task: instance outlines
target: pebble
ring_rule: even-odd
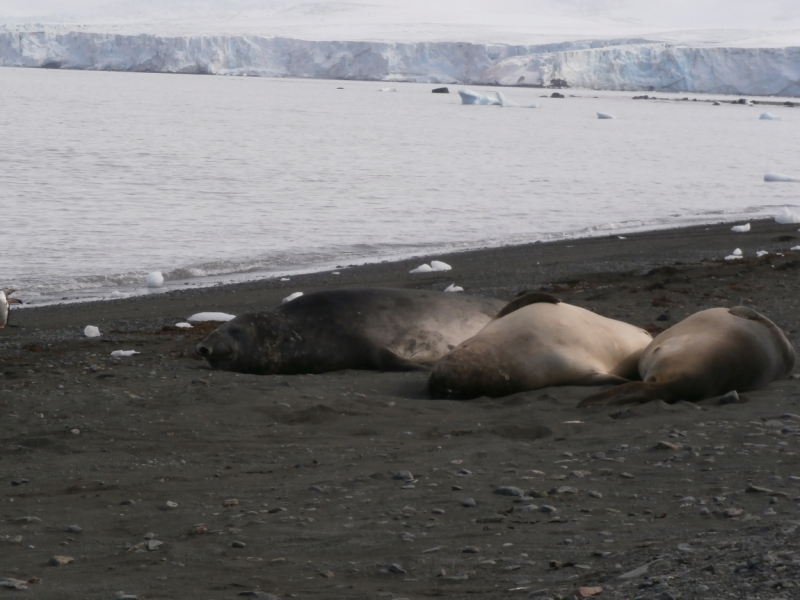
[[[121,591],[116,593],[115,600],[138,600],[137,596],[132,594],[128,594],[124,592]]]
[[[49,564],[52,566],[64,566],[73,563],[75,559],[72,557],[60,555],[53,555],[50,559]]]
[[[476,505],[476,501],[472,498],[467,498],[460,503],[464,507],[475,507]]]
[[[16,523],[34,523],[41,522],[41,519],[37,517],[33,516],[24,516],[26,517],[21,517],[14,519],[15,524]]]
[[[312,485],[308,487],[308,491],[323,493],[325,493],[325,489],[321,487],[316,485]]]
[[[733,390],[720,397],[718,401],[719,405],[731,404],[740,402],[740,398],[737,391]]]
[[[513,496],[522,497],[526,495],[524,491],[518,487],[508,486],[504,486],[495,489],[493,493],[498,495]]]
[[[82,529],[79,525],[73,524],[74,525],[70,525],[67,529],[67,532],[72,533],[81,533]]]
[[[433,514],[440,514],[438,515],[445,514],[445,513],[444,509],[439,508],[435,508],[431,510],[432,515]]]
[[[124,500],[120,502],[120,505],[135,505],[136,503],[134,500],[130,499],[128,500]]]
[[[580,598],[587,598],[595,596],[600,594],[603,592],[603,588],[598,586],[594,586],[590,587],[579,587],[576,592],[576,595]]]
[[[542,505],[539,509],[539,511],[545,513],[549,513],[556,512],[557,510],[558,509],[550,505]]]
[[[147,540],[146,544],[148,551],[152,551],[156,550],[161,546],[163,545],[163,542],[158,540],[152,539],[148,540]]]
[[[328,570],[326,570],[319,573],[320,576],[326,578],[326,579],[330,579],[335,577],[335,575],[332,571]]]
[[[387,571],[392,573],[401,574],[407,574],[407,571],[403,569],[401,565],[397,563],[392,563],[387,567]]]
[[[624,473],[620,473],[620,477],[627,479],[633,479],[634,477],[634,475],[630,473],[626,472],[622,472]]]
[[[410,481],[414,479],[413,475],[410,471],[406,470],[402,470],[397,472],[393,475],[393,479]]]
[[[228,507],[235,506],[239,505],[239,500],[235,498],[231,498],[223,501],[223,506]]]
[[[443,548],[443,546],[437,546],[427,549],[422,552],[424,554],[428,554],[437,552]]]
[[[238,541],[232,541],[231,543],[231,547],[234,548],[245,548],[246,544],[244,542]]]
[[[476,546],[467,546],[469,547],[462,548],[461,551],[463,553],[470,553],[468,554],[474,553],[478,553],[480,552],[480,548]]]
[[[591,497],[599,499],[603,498],[603,496],[601,492],[592,490],[587,493]]]
[[[179,506],[178,503],[177,503],[173,501],[167,501],[165,504],[165,508],[168,509],[173,509],[178,507]]]
[[[2,577],[0,580],[0,587],[8,589],[19,590],[24,590],[28,589],[28,582],[24,580],[6,577]]]
[[[680,445],[665,441],[660,441],[655,445],[654,449],[658,449],[677,450],[681,449],[683,447]]]
[[[627,572],[619,576],[618,579],[631,579],[636,578],[648,573],[651,568],[658,566],[666,566],[667,564],[665,560],[660,559],[647,563],[633,570]]]
[[[576,494],[578,493],[578,489],[573,487],[567,486],[563,486],[557,489],[557,493],[562,494]]]

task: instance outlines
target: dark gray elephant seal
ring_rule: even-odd
[[[739,306],[732,308],[715,308],[698,312],[658,335],[641,355],[638,368],[642,381],[624,384],[586,398],[579,405],[614,405],[645,402],[658,399],[671,403],[681,400],[697,401],[735,390],[739,392],[757,389],[773,381],[787,376],[795,365],[795,350],[784,334],[772,321],[750,308]]]
[[[254,374],[288,374],[319,373],[347,369],[363,369],[393,371],[418,369],[439,359],[442,355],[479,331],[506,303],[502,301],[460,294],[402,289],[352,289],[319,292],[301,296],[270,311],[241,315],[219,327],[195,348],[212,368]]]
[[[549,294],[531,293],[512,301],[484,329],[441,358],[434,367],[429,380],[429,391],[435,397],[468,399],[483,395],[495,397],[552,386],[567,385],[596,385],[625,382],[636,376],[639,355],[652,340],[650,334],[635,326],[601,316],[579,307],[564,303]]]

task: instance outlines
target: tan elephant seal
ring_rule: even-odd
[[[624,384],[586,398],[579,406],[641,403],[658,399],[671,403],[681,400],[697,401],[732,391],[747,391],[759,388],[790,373],[795,363],[795,350],[784,334],[772,321],[750,308],[739,306],[732,308],[715,308],[698,312],[658,335],[640,356],[638,368],[642,381]]]
[[[650,334],[638,327],[604,317],[579,307],[564,303],[549,294],[532,293],[521,297],[508,304],[486,327],[440,359],[435,366],[429,380],[429,391],[435,397],[467,399],[483,395],[496,397],[550,386],[569,385],[596,385],[625,382],[637,375],[638,356],[652,340]]]
[[[311,374],[347,369],[366,369],[386,371],[403,371],[423,368],[484,327],[505,304],[504,301],[469,295],[420,290],[371,288],[332,290],[303,295],[270,311],[244,314],[222,325],[196,346],[197,354],[206,359],[212,368],[254,374]]]

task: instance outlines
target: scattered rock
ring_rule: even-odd
[[[526,495],[522,489],[516,487],[510,486],[503,486],[495,489],[493,493],[501,495],[521,497]]]
[[[464,507],[475,507],[476,505],[476,501],[472,498],[467,498],[461,502],[461,506]]]
[[[73,563],[75,559],[73,557],[60,555],[55,555],[50,558],[49,564],[52,566],[64,566]]]

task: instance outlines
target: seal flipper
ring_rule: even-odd
[[[549,294],[538,292],[531,292],[517,298],[510,302],[498,312],[494,319],[498,319],[524,307],[531,304],[542,303],[560,304],[561,300]]]
[[[605,405],[609,406],[629,404],[640,404],[659,399],[671,404],[681,398],[668,385],[652,383],[636,382],[629,382],[589,396],[578,403],[578,407]]]

